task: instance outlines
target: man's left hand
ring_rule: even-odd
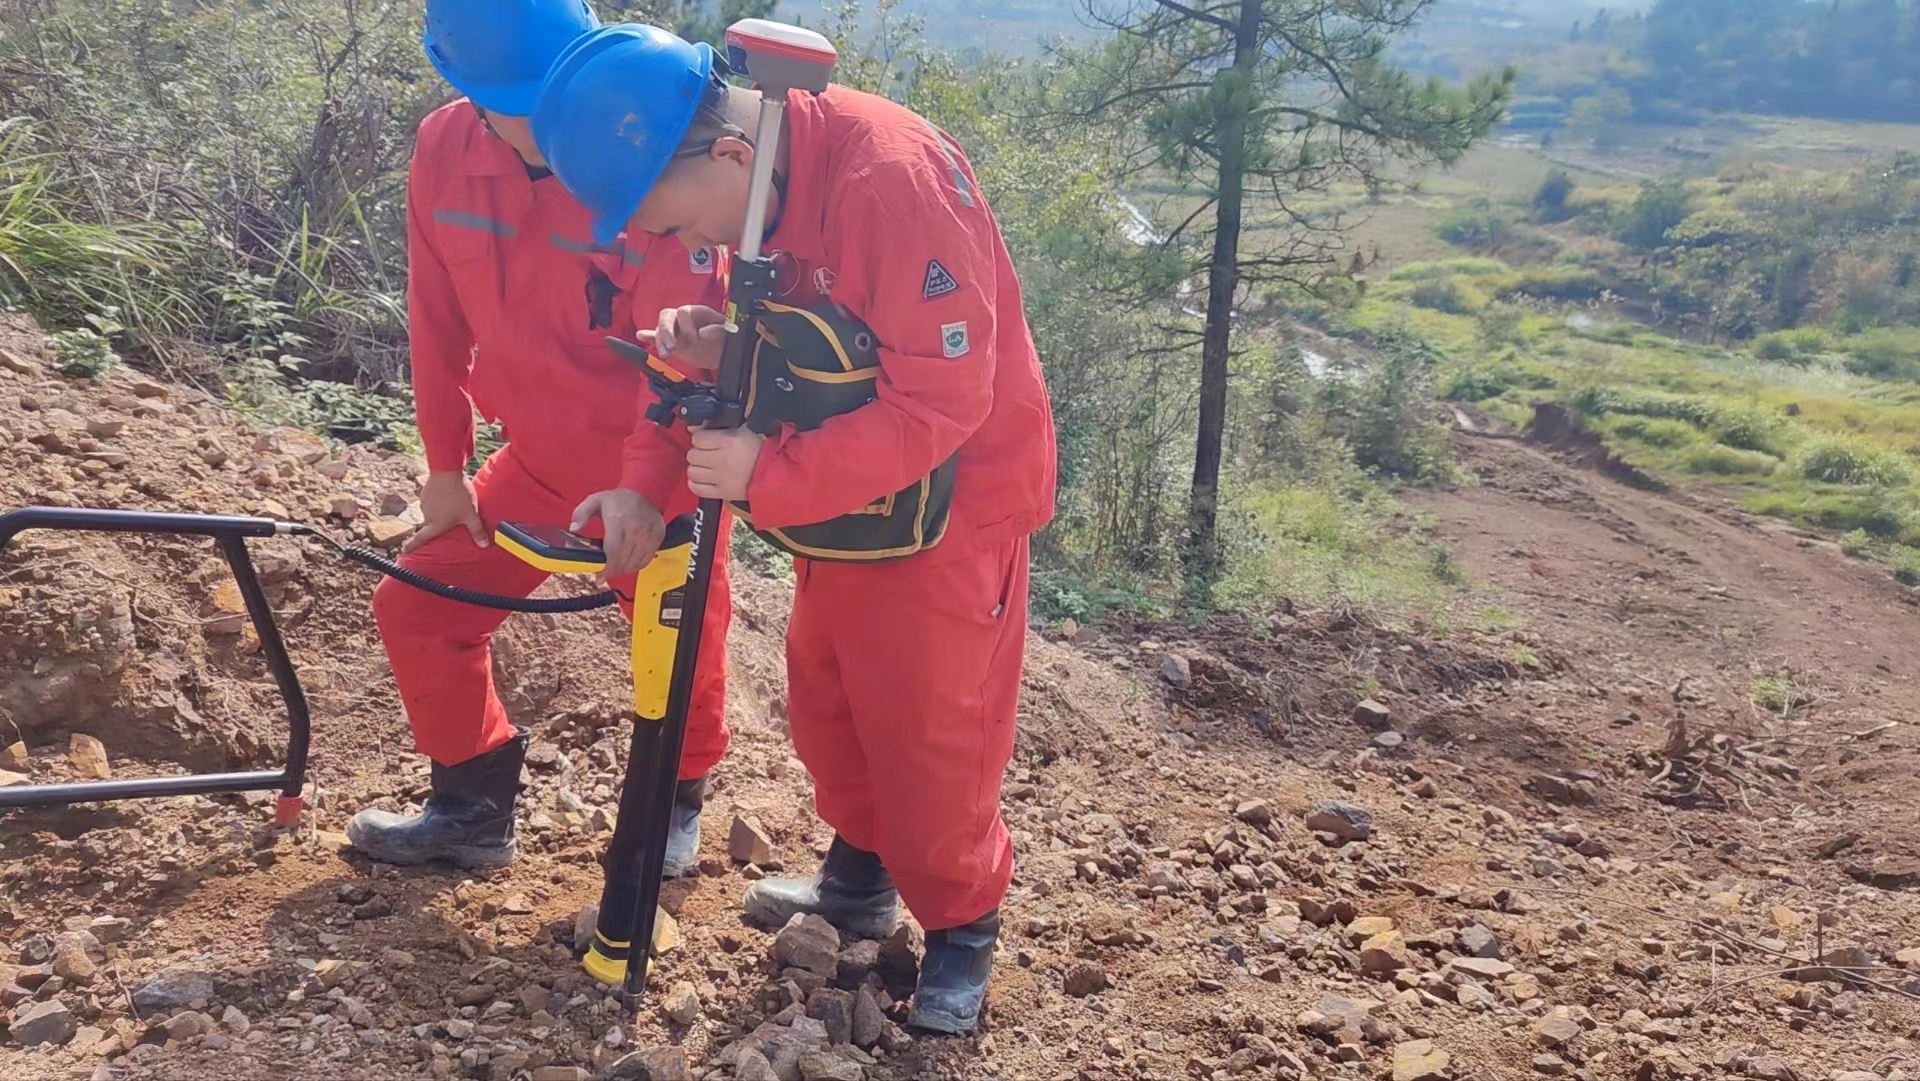
[[[688,487],[700,498],[731,500],[746,499],[764,437],[745,428],[724,430],[695,429],[691,432],[692,448],[688,456]]]

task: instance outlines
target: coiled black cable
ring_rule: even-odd
[[[409,570],[376,551],[360,546],[345,546],[314,527],[298,523],[288,523],[293,534],[316,537],[329,545],[341,556],[415,588],[451,600],[497,610],[554,614],[590,611],[615,605],[621,597],[613,590],[584,596],[556,598],[524,598],[478,592],[440,582]]]

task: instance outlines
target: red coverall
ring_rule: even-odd
[[[480,513],[489,531],[502,519],[565,526],[578,503],[596,491],[622,486],[644,491],[669,519],[696,502],[684,486],[623,467],[623,440],[642,445],[651,437],[635,423],[651,396],[640,373],[605,347],[604,335],[633,336],[636,309],[651,324],[662,307],[716,299],[719,275],[709,252],[693,258],[679,242],[641,236],[597,250],[590,242],[589,216],[551,176],[534,181],[513,148],[487,131],[464,99],[437,110],[421,124],[409,178],[409,332],[417,419],[430,470],[461,471],[474,451],[474,409],[502,424],[508,445],[487,459],[474,480]],[[514,732],[492,683],[489,638],[508,613],[447,601],[390,579],[376,589],[372,606],[419,751],[446,766],[460,763],[508,741]],[[714,600],[707,608],[699,672],[680,770],[682,780],[704,775],[723,755],[730,737],[723,720],[725,640],[730,618],[723,543],[716,551]],[[403,558],[402,565],[441,582],[498,594],[528,596],[548,577],[497,546],[477,547],[466,530],[456,527]],[[663,433],[658,437],[670,456],[677,445]],[[631,577],[612,585],[631,596]]]
[[[871,564],[800,560],[787,646],[791,729],[795,748],[815,780],[817,813],[850,844],[879,853],[912,913],[928,931],[960,926],[997,907],[1012,877],[1014,851],[998,809],[1002,775],[1012,753],[1028,603],[1028,535],[1051,519],[1057,466],[1050,407],[1015,273],[995,221],[960,150],[927,121],[888,100],[835,86],[819,97],[796,93],[789,100],[791,159],[779,229],[769,240],[787,302],[809,304],[825,296],[868,324],[882,347],[878,400],[803,434],[786,428],[762,448],[748,493],[757,526],[782,527],[833,518],[903,488],[958,451],[957,481],[947,533],[936,548],[902,560]]]

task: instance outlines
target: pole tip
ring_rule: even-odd
[[[274,822],[276,828],[290,828],[297,824],[303,809],[304,803],[303,797],[298,795],[290,796],[283,795],[278,798],[275,809]]]

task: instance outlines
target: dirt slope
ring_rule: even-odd
[[[1304,612],[1195,628],[1108,625],[1033,646],[1006,805],[1021,856],[985,1035],[969,1040],[912,1040],[896,1026],[913,944],[845,945],[832,977],[774,968],[774,938],[739,923],[736,903],[751,876],[810,867],[826,843],[782,727],[783,583],[741,575],[728,709],[737,737],[708,806],[705,873],[669,897],[684,942],[657,966],[653,997],[632,1032],[572,960],[575,913],[592,899],[623,752],[624,627],[611,615],[513,619],[503,633],[498,679],[536,737],[518,865],[490,879],[372,865],[341,845],[345,818],[369,800],[413,800],[424,784],[365,611],[370,578],[292,540],[258,546],[316,715],[313,808],[299,830],[276,835],[265,804],[207,798],[9,814],[0,820],[0,992],[13,1023],[0,1066],[5,1078],[783,1077],[832,1078],[1631,1078],[1918,1079],[1920,908],[1912,891],[1914,747],[1905,591],[1825,546],[1615,483],[1516,442],[1467,435],[1460,446],[1484,482],[1423,500],[1476,579],[1447,630],[1390,631],[1349,612]],[[21,729],[35,780],[72,776],[67,740],[77,730],[104,742],[115,774],[270,765],[282,753],[271,685],[245,634],[233,632],[216,558],[190,541],[35,534],[0,558],[0,717]],[[254,433],[182,388],[86,385],[47,375],[30,329],[1,325],[0,507],[33,502],[274,513],[367,534],[404,530],[416,464],[393,456],[321,449],[292,433]],[[1790,670],[1814,703],[1775,718],[1747,706],[1757,677]],[[763,867],[727,858],[735,814],[761,822],[775,849]],[[1817,941],[1830,955],[1815,983],[1767,975],[1809,965]],[[1482,628],[1493,605],[1518,616],[1516,629]]]

